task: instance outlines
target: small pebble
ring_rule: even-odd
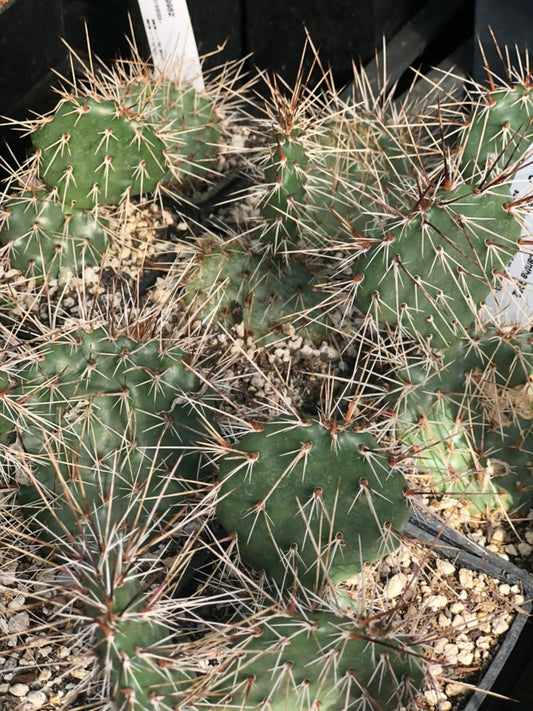
[[[473,572],[466,568],[461,568],[458,575],[460,584],[463,588],[470,589],[473,587],[474,583]]]
[[[473,660],[474,656],[472,652],[468,650],[462,650],[457,656],[457,661],[464,666],[468,666],[472,665]]]
[[[48,699],[45,693],[41,690],[35,690],[28,693],[26,697],[26,700],[31,707],[32,708],[36,709],[40,708],[46,704]]]
[[[476,646],[482,650],[486,650],[490,649],[492,639],[490,636],[484,635],[485,636],[480,636],[476,641]]]
[[[407,584],[408,579],[406,575],[402,573],[397,573],[390,578],[385,585],[384,592],[387,598],[393,599],[401,595],[405,588]]]
[[[30,620],[28,612],[24,611],[15,614],[9,618],[8,623],[8,629],[9,633],[16,635],[26,631],[29,628]]]
[[[18,594],[11,600],[7,606],[9,610],[19,610],[23,608],[25,604],[26,599],[24,595]]]
[[[459,683],[450,683],[446,685],[445,692],[447,696],[452,697],[461,694],[465,693],[466,689],[465,686]]]
[[[443,628],[447,627],[451,625],[451,619],[445,614],[441,613],[438,617],[438,625]]]
[[[520,542],[517,547],[519,552],[521,556],[525,557],[525,558],[530,556],[533,550],[533,546],[526,542]]]
[[[498,527],[493,530],[491,538],[492,542],[497,543],[501,543],[506,540],[506,535],[504,530],[502,528]]]
[[[9,687],[9,693],[14,696],[20,698],[25,697],[29,691],[29,685],[21,683],[16,683]]]
[[[509,628],[509,623],[505,620],[503,616],[500,615],[492,620],[492,629],[493,633],[497,635],[501,635],[505,633]]]
[[[440,701],[445,700],[445,696],[443,692],[433,689],[429,689],[424,692],[424,695],[429,704],[437,705]]]
[[[464,611],[465,609],[465,605],[461,602],[454,602],[449,606],[450,613],[455,615]]]
[[[436,567],[439,572],[443,575],[451,575],[455,573],[455,566],[450,561],[442,559],[437,559],[436,563]]]
[[[445,637],[439,637],[435,642],[433,646],[434,650],[439,653],[443,651],[445,647],[449,642],[449,639]]]
[[[426,606],[433,610],[443,609],[448,603],[448,599],[442,593],[437,595],[430,595],[426,600]]]

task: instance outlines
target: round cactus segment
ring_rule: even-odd
[[[207,321],[214,319],[228,327],[243,322],[246,333],[253,336],[257,343],[274,343],[296,332],[318,344],[326,337],[328,330],[328,321],[320,306],[325,296],[313,288],[313,276],[301,262],[294,260],[286,265],[278,265],[245,250],[236,248],[222,248],[203,253],[194,268],[190,270],[185,288],[185,301],[198,311],[199,316]]]
[[[461,168],[465,176],[480,177],[506,171],[520,160],[533,143],[533,88],[528,84],[519,84],[513,87],[499,88],[491,91],[480,98],[459,137],[458,144],[461,156]]]
[[[336,431],[315,420],[304,424],[273,422],[266,424],[263,430],[246,434],[232,451],[221,460],[218,516],[226,531],[237,533],[240,553],[243,560],[283,586],[291,586],[295,579],[308,588],[319,588],[328,577],[334,582],[345,580],[359,571],[364,562],[372,562],[396,547],[395,533],[400,532],[409,517],[410,507],[405,495],[406,483],[401,471],[394,468],[369,434],[349,429]]]
[[[106,673],[109,694],[118,709],[129,709],[133,711],[147,711],[174,707],[180,697],[193,685],[192,674],[167,664],[161,665],[157,662],[163,657],[167,657],[163,649],[173,639],[173,630],[151,616],[150,601],[138,577],[130,576],[110,590],[105,590],[101,579],[95,580],[89,576],[85,578],[82,573],[81,582],[86,590],[86,598],[93,601],[85,603],[85,612],[95,623],[95,647],[103,669]],[[112,568],[110,560],[107,565]]]
[[[98,100],[87,98],[83,100],[63,100],[48,121],[42,123],[32,135],[33,146],[40,151],[40,176],[49,187],[57,191],[61,204],[67,208],[92,208],[100,204],[118,204],[128,196],[143,195],[156,189],[166,171],[165,145],[150,128],[131,117],[112,100]]]
[[[13,404],[18,403],[18,419],[15,424],[24,449],[31,461],[33,481],[20,488],[20,500],[39,518],[41,527],[56,535],[62,530],[75,530],[83,519],[108,525],[110,521],[126,529],[136,524],[142,515],[154,517],[157,509],[166,510],[182,501],[183,492],[191,488],[200,475],[200,457],[195,444],[201,433],[201,415],[185,402],[180,404],[179,399],[199,387],[199,380],[185,367],[185,354],[177,346],[160,353],[154,343],[139,345],[127,337],[110,338],[101,328],[90,333],[77,332],[66,340],[49,343],[40,349],[40,358],[21,369],[9,396]],[[42,505],[43,493],[51,498],[49,508]]]
[[[7,200],[2,207],[5,213],[0,232],[0,244],[9,245],[9,257],[11,266],[32,277],[51,279],[67,274],[80,275],[85,267],[99,265],[109,240],[105,231],[106,223],[103,219],[97,220],[88,212],[73,208],[63,212],[60,204],[44,191],[22,191],[24,192]]]
[[[141,117],[143,122],[152,126],[164,143],[167,151],[167,159],[172,175],[181,182],[187,182],[193,179],[208,179],[215,175],[220,151],[221,128],[219,119],[212,98],[197,92],[193,86],[182,86],[170,81],[130,81],[124,88],[120,101],[128,110]]]
[[[474,514],[500,510],[523,513],[529,510],[533,502],[533,393],[531,385],[533,370],[533,354],[530,334],[524,333],[507,340],[495,332],[489,331],[478,338],[461,341],[445,355],[440,370],[429,374],[423,365],[415,364],[398,374],[402,382],[396,390],[398,398],[394,406],[397,414],[396,431],[403,442],[413,448],[417,468],[430,478],[432,488],[448,497],[468,506]]]
[[[372,632],[350,619],[339,617],[329,612],[318,612],[304,617],[280,615],[267,620],[255,629],[239,650],[239,657],[228,672],[227,684],[219,691],[224,700],[209,707],[217,711],[236,708],[247,710],[267,708],[273,711],[286,711],[290,709],[332,711],[343,709],[392,711],[409,706],[424,678],[422,651],[407,638],[385,633]]]
[[[419,203],[419,209],[399,226],[387,231],[379,247],[375,246],[363,255],[355,265],[354,278],[358,283],[357,298],[358,308],[373,315],[382,328],[398,329],[425,347],[447,349],[467,334],[468,329],[478,316],[489,294],[510,278],[506,270],[507,263],[520,249],[518,242],[521,234],[521,224],[509,206],[509,188],[505,185],[492,185],[476,191],[464,184],[449,190],[439,191],[428,204]]]

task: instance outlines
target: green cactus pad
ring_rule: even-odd
[[[150,128],[131,117],[113,101],[88,99],[62,100],[53,115],[32,134],[33,146],[40,151],[39,175],[49,187],[57,190],[61,204],[67,208],[92,208],[100,204],[117,204],[129,196],[143,195],[155,189],[166,173],[165,145]]]
[[[374,246],[355,263],[354,278],[358,283],[357,304],[360,311],[371,313],[381,328],[398,329],[423,346],[437,349],[450,347],[466,334],[488,296],[506,276],[506,266],[511,257],[519,251],[520,222],[507,207],[510,199],[508,186],[495,184],[478,191],[464,185],[440,191],[426,204],[419,201],[419,206],[408,220],[402,220],[402,224],[387,231],[379,247]]]
[[[120,101],[127,109],[142,117],[142,121],[152,126],[165,145],[167,153],[167,160],[173,176],[181,182],[186,182],[196,179],[208,179],[214,176],[220,152],[220,141],[221,135],[220,120],[215,110],[214,103],[209,97],[198,93],[193,86],[182,87],[170,81],[145,80],[128,83],[124,88]]]
[[[223,711],[235,708],[246,710],[267,708],[271,711],[311,711],[319,708],[324,711],[380,709],[380,711],[392,711],[409,706],[424,678],[423,662],[420,649],[406,638],[380,633],[358,625],[353,619],[338,617],[330,612],[318,612],[305,617],[293,616],[276,616],[258,626],[239,649],[239,657],[229,671],[227,684],[221,685],[219,702],[214,702],[208,707],[213,711]]]
[[[85,266],[100,265],[108,240],[105,230],[106,222],[101,219],[97,220],[89,213],[73,208],[64,213],[59,203],[43,191],[38,190],[33,192],[25,191],[7,200],[2,207],[6,214],[0,229],[0,244],[9,245],[9,257],[11,266],[32,277],[52,279],[65,274],[81,275]]]
[[[199,316],[207,321],[213,320],[227,326],[243,322],[247,334],[251,335],[257,343],[274,343],[296,332],[318,344],[326,337],[328,321],[320,306],[325,296],[313,288],[313,277],[303,264],[295,260],[287,265],[278,265],[242,249],[228,247],[213,250],[199,256],[198,262],[190,272],[185,287],[185,301],[198,311]]]
[[[487,175],[492,176],[502,171],[507,171],[521,159],[526,150],[530,149],[533,139],[533,92],[528,80],[527,84],[520,84],[513,87],[499,88],[491,91],[481,96],[471,115],[466,120],[466,125],[459,137],[457,145],[460,152],[461,167],[464,175],[478,179]]]
[[[175,635],[172,629],[156,619],[150,619],[150,598],[142,588],[139,578],[128,578],[108,591],[104,590],[101,580],[96,581],[83,577],[82,573],[82,582],[92,602],[85,604],[85,612],[95,623],[95,645],[102,669],[106,671],[108,691],[118,710],[147,711],[174,707],[193,684],[193,675],[168,663],[168,647]],[[158,664],[163,658],[167,664]]]
[[[152,517],[156,508],[169,508],[179,503],[183,494],[200,475],[200,455],[194,446],[202,430],[201,415],[178,398],[199,388],[199,381],[185,366],[185,355],[177,346],[160,352],[156,343],[150,342],[140,345],[125,337],[110,338],[101,328],[90,333],[80,332],[40,348],[40,359],[22,368],[4,406],[9,417],[9,404],[18,406],[18,419],[14,423],[33,470],[34,481],[20,488],[20,501],[40,519],[40,527],[57,535],[63,530],[75,530],[83,519],[127,528],[136,524],[144,511]],[[43,498],[50,498],[50,507],[43,506]]]
[[[312,131],[305,127],[293,126],[290,131],[277,131],[270,147],[270,158],[266,166],[264,179],[270,188],[259,205],[266,225],[261,234],[261,239],[276,255],[303,246],[314,250],[340,248],[364,244],[379,237],[379,220],[378,199],[375,194],[375,184],[379,185],[379,201],[387,195],[391,206],[398,204],[404,181],[414,184],[413,169],[399,128],[392,129],[376,116],[367,115],[348,120],[344,114],[340,113],[321,125],[318,119]]]
[[[510,512],[527,512],[533,504],[533,396],[530,383],[533,370],[533,352],[529,333],[522,333],[509,340],[492,330],[479,336],[460,342],[444,356],[440,369],[432,373],[423,365],[414,363],[399,375],[401,380],[394,397],[397,420],[396,428],[399,437],[415,451],[417,468],[430,477],[434,489],[467,504],[474,514],[503,510]]]
[[[319,588],[328,576],[334,582],[345,580],[359,571],[364,562],[372,562],[397,546],[393,531],[400,532],[409,517],[410,507],[404,493],[406,482],[401,472],[393,467],[370,435],[349,429],[335,431],[314,420],[307,424],[269,422],[262,431],[247,434],[220,462],[220,491],[217,511],[221,523],[228,532],[237,532],[240,555],[247,564],[266,573],[269,578],[284,586],[291,586],[295,579],[309,588]]]

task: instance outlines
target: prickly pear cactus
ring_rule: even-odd
[[[101,580],[94,580],[82,573],[80,581],[86,590],[85,614],[94,621],[95,647],[104,676],[108,698],[114,702],[117,711],[147,711],[151,709],[173,708],[192,686],[194,675],[165,659],[165,664],[158,663],[166,656],[163,648],[178,637],[177,632],[153,614],[153,601],[138,577],[132,575],[108,590]],[[109,560],[106,564],[112,570]],[[180,641],[185,637],[182,633]]]
[[[319,589],[327,579],[336,582],[347,579],[359,571],[364,562],[372,562],[397,546],[397,536],[409,517],[410,507],[405,494],[406,482],[400,470],[391,464],[387,455],[366,432],[311,420],[307,422],[270,422],[260,431],[250,433],[241,438],[236,448],[231,448],[220,463],[220,487],[217,511],[221,523],[227,531],[237,533],[240,554],[243,560],[282,586],[290,587],[296,582],[310,588]]]
[[[506,86],[492,87],[488,90],[481,87],[476,87],[473,110],[465,116],[464,125],[458,136],[457,149],[460,154],[461,166],[464,175],[477,180],[485,176],[491,177],[502,171],[509,171],[516,163],[525,161],[525,153],[532,150],[533,138],[532,118],[533,114],[533,96],[529,75],[524,82]]]
[[[55,111],[37,124],[36,130],[32,134],[32,144],[38,152],[39,175],[49,188],[57,192],[60,202],[67,210],[74,206],[80,209],[119,203],[131,197],[143,195],[155,190],[166,173],[167,167],[164,144],[150,128],[131,116],[114,101],[80,96],[62,99]]]
[[[302,616],[296,615],[276,616],[266,620],[256,627],[239,649],[238,659],[229,670],[227,683],[220,690],[221,699],[210,706],[213,711],[268,708],[274,711],[287,711],[291,709],[333,711],[340,709],[396,711],[409,705],[424,677],[421,650],[408,639],[357,624],[353,619],[339,617],[332,613],[323,611]]]
[[[521,234],[520,209],[512,205],[508,185],[503,181],[473,189],[465,184],[439,186],[427,199],[414,196],[412,213],[397,219],[397,225],[385,230],[379,244],[374,244],[354,265],[354,281],[357,285],[356,299],[359,310],[371,315],[379,326],[409,337],[425,348],[448,349],[466,335],[471,324],[476,322],[487,297],[502,283],[511,279],[506,269],[507,262],[520,250],[519,241]]]
[[[141,116],[143,121],[151,125],[165,144],[167,158],[173,177],[185,183],[195,179],[209,179],[214,177],[221,148],[220,144],[221,136],[220,119],[215,109],[214,100],[207,96],[198,93],[193,86],[181,86],[172,81],[143,78],[126,84],[120,97],[121,104],[135,115]]]
[[[242,248],[228,246],[209,249],[197,255],[196,263],[187,271],[185,287],[185,301],[198,316],[207,322],[214,320],[228,327],[242,322],[246,335],[251,335],[258,344],[273,343],[296,333],[319,343],[327,336],[328,316],[319,308],[324,296],[313,288],[313,276],[302,263],[296,260],[286,265],[278,264]]]
[[[64,212],[59,202],[43,190],[23,191],[9,198],[2,205],[3,218],[0,224],[0,243],[9,247],[8,254],[11,266],[31,277],[51,279],[62,276],[82,275],[84,267],[99,266],[108,243],[108,238],[105,230],[106,222],[102,217],[98,220],[87,212],[72,207]]]
[[[299,247],[321,252],[324,257],[335,247],[339,249],[360,244],[361,248],[371,240],[379,238],[379,216],[376,212],[373,191],[378,183],[381,201],[388,199],[391,207],[397,204],[405,183],[415,184],[413,162],[405,146],[408,136],[400,123],[392,127],[381,117],[364,110],[353,112],[340,108],[336,114],[331,110],[323,115],[299,117],[297,111],[278,96],[273,100],[280,105],[274,123],[264,175],[265,184],[271,187],[262,198],[260,207],[267,222],[259,238],[275,254],[289,253]]]
[[[533,471],[531,466],[533,450],[533,395],[531,391],[531,376],[533,365],[530,335],[524,332],[509,339],[492,329],[462,341],[446,353],[438,369],[430,373],[421,363],[415,363],[403,371],[395,405],[398,435],[414,449],[417,468],[430,477],[436,490],[466,505],[475,514],[502,511],[524,515],[533,503]]]
[[[139,344],[126,337],[110,338],[102,328],[89,332],[75,332],[65,339],[46,344],[39,349],[39,357],[19,370],[16,381],[3,401],[4,417],[18,435],[31,468],[31,479],[20,488],[20,501],[39,521],[39,527],[57,537],[62,531],[75,530],[86,515],[125,529],[134,526],[146,511],[153,517],[154,500],[163,509],[178,505],[200,475],[200,457],[194,444],[202,431],[201,417],[187,401],[187,395],[198,389],[199,381],[186,367],[186,355],[177,347],[160,350],[155,342]]]

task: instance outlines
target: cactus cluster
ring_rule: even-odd
[[[526,515],[532,505],[530,414],[532,409],[529,328],[531,323],[530,284],[530,186],[523,174],[531,153],[527,114],[531,111],[529,79],[522,83],[478,93],[470,113],[459,114],[460,131],[451,131],[455,157],[443,156],[443,168],[406,197],[411,208],[402,215],[394,208],[385,222],[383,237],[354,262],[353,273],[356,305],[395,345],[389,359],[397,380],[390,397],[397,414],[397,435],[415,450],[421,471],[429,474],[436,489],[457,498],[476,512],[506,511]]]
[[[251,217],[225,206],[231,218],[213,220],[203,235],[188,229],[168,279],[177,298],[172,304],[190,338],[188,350],[172,343],[164,329],[153,339],[139,323],[136,340],[109,325],[80,323],[60,334],[47,330],[37,344],[17,343],[20,358],[4,357],[0,377],[0,446],[14,480],[29,534],[70,574],[72,594],[92,630],[95,653],[105,674],[103,695],[124,711],[188,708],[227,709],[370,709],[392,711],[410,706],[425,674],[419,642],[394,627],[392,610],[380,621],[356,608],[347,613],[331,603],[354,575],[398,548],[415,497],[409,484],[421,473],[430,479],[432,491],[457,497],[481,517],[497,510],[523,514],[532,507],[532,446],[531,339],[528,333],[529,194],[516,178],[529,154],[529,78],[490,92],[446,117],[436,108],[414,118],[388,100],[381,106],[364,96],[342,101],[330,85],[285,97],[274,82],[264,119],[253,119],[260,139],[256,157],[246,162],[252,187],[243,196]],[[161,76],[155,80],[146,67],[119,65],[115,70],[72,84],[52,113],[29,124],[35,153],[3,197],[0,236],[8,265],[46,284],[69,273],[82,279],[85,266],[100,268],[113,244],[115,217],[121,206],[181,190],[188,192],[217,177],[224,113],[213,98]],[[383,377],[369,389],[372,406],[358,413],[359,393],[369,382],[358,375],[359,357],[345,387],[340,376],[323,376],[335,402],[310,406],[242,414],[234,400],[237,378],[226,377],[212,352],[202,353],[210,339],[224,343],[242,323],[251,361],[258,352],[268,362],[280,340],[296,336],[316,346],[325,341],[376,362],[368,370]],[[231,575],[238,580],[230,611],[213,620],[217,597]],[[163,559],[172,546],[183,581],[167,576]],[[199,552],[208,555],[207,581],[194,561]],[[217,662],[208,661],[216,644]]]
[[[25,123],[25,127],[31,136],[34,154],[11,179],[3,205],[0,227],[0,244],[9,247],[12,266],[29,276],[35,276],[46,282],[56,278],[61,267],[74,275],[82,273],[84,267],[101,265],[105,251],[113,244],[112,235],[120,230],[116,207],[128,204],[134,199],[156,199],[164,192],[178,194],[210,181],[217,173],[217,162],[222,152],[222,100],[215,106],[215,96],[197,94],[194,88],[161,77],[156,79],[147,74],[149,66],[138,59],[131,64],[129,77],[118,62],[115,69],[97,76],[88,70],[84,82],[79,76],[72,86],[61,90],[59,104],[48,114]]]

